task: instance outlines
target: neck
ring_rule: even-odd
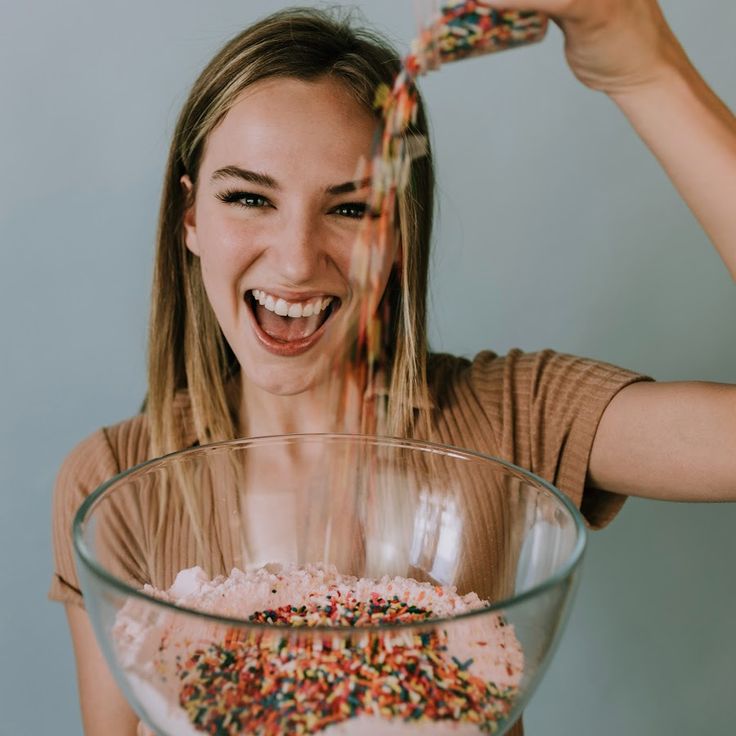
[[[346,385],[342,387],[342,394],[347,398],[340,403],[340,391],[336,389],[343,381],[326,381],[313,388],[295,395],[276,395],[251,384],[241,372],[241,379],[235,386],[231,398],[233,405],[238,407],[238,428],[240,435],[252,437],[300,433],[359,432],[362,393],[355,382],[348,379]]]

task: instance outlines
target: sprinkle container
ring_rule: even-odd
[[[437,68],[444,63],[504,50],[537,42],[545,37],[548,25],[548,17],[535,11],[493,8],[481,0],[415,0],[419,31],[411,52],[423,59],[421,66],[424,70]]]

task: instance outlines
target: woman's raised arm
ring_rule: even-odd
[[[699,75],[667,23],[656,0],[491,0],[491,4],[503,7],[532,8],[549,14],[561,28],[565,37],[565,53],[573,73],[588,87],[606,93],[625,114],[638,134],[654,154],[720,254],[735,281],[736,278],[736,118]]]
[[[617,394],[605,410],[596,432],[590,456],[587,482],[591,486],[619,493],[661,500],[699,502],[736,501],[736,385],[701,382],[641,382],[626,387]]]
[[[638,134],[653,152],[719,252],[731,274],[736,281],[736,119],[695,70],[667,22],[656,0],[490,0],[492,6],[534,9],[547,13],[563,30],[567,60],[575,76],[589,88],[606,93],[626,115]],[[701,382],[677,382],[669,383],[638,383],[621,390],[605,410],[596,434],[589,463],[588,484],[619,493],[669,500],[696,501],[736,500],[736,386]]]

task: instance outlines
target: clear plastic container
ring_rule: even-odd
[[[436,69],[443,63],[491,53],[537,42],[544,38],[548,25],[548,17],[535,11],[493,8],[481,0],[415,0],[419,32],[412,49],[420,72]]]

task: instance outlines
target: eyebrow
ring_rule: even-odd
[[[356,181],[351,181],[336,185],[327,187],[326,192],[331,195],[338,195],[357,191],[365,187],[369,186],[371,182],[371,178],[366,178]]]
[[[211,181],[214,182],[222,179],[233,178],[237,178],[262,187],[270,189],[279,190],[280,186],[276,179],[265,173],[248,170],[234,165],[230,165],[216,170],[211,176]],[[340,184],[330,186],[325,189],[326,193],[333,196],[357,191],[371,184],[371,180],[369,177],[361,180],[344,182]]]
[[[228,178],[238,178],[257,185],[271,189],[278,189],[280,188],[276,180],[267,174],[243,169],[237,166],[226,166],[215,171],[210,178],[212,182]]]

